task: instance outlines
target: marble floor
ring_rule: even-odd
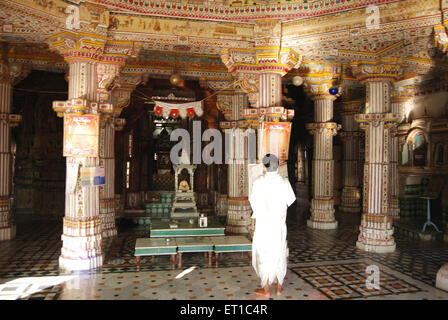
[[[266,299],[253,294],[254,289],[259,288],[259,282],[246,254],[234,253],[223,255],[218,266],[209,268],[203,254],[189,254],[184,256],[183,268],[172,270],[169,257],[142,258],[141,272],[136,271],[134,252],[135,238],[149,236],[146,227],[132,227],[120,225],[118,238],[106,241],[103,252],[105,261],[102,269],[83,273],[69,274],[60,273],[58,269],[58,259],[61,247],[60,236],[63,224],[59,220],[18,222],[18,235],[13,241],[0,242],[0,300],[26,299],[31,300],[169,300],[239,300]],[[415,241],[397,236],[397,249],[394,253],[384,254],[366,253],[355,248],[358,231],[359,217],[338,213],[339,229],[323,231],[310,229],[292,219],[288,219],[288,243],[290,250],[288,270],[284,283],[284,290],[282,296],[276,296],[272,290],[271,299],[297,300],[378,299],[423,300],[448,300],[448,293],[434,287],[437,270],[448,261],[448,244],[440,241]],[[373,284],[368,268],[376,269],[379,276],[378,287],[366,284]]]

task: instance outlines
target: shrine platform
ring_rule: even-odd
[[[194,223],[190,224],[188,220],[181,220],[176,222],[178,228],[170,228],[170,224],[173,224],[173,220],[167,220],[153,221],[150,228],[150,238],[163,237],[178,237],[211,236],[224,236],[225,232],[225,226],[216,219],[212,217],[208,217],[208,227],[199,227],[197,220],[198,219],[194,219]]]

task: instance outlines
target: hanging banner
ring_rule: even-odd
[[[65,114],[64,117],[64,126],[63,149],[63,156],[80,157],[98,157],[99,151],[99,115],[87,115]]]
[[[262,132],[261,153],[263,156],[268,153],[275,154],[280,161],[285,161],[288,159],[289,147],[291,128],[291,122],[264,122],[262,125]]]
[[[155,105],[154,112],[156,116],[161,116],[166,117],[171,116],[172,118],[176,118],[179,116],[184,120],[187,116],[193,118],[195,114],[200,118],[203,114],[202,101],[198,101],[187,103],[176,104],[172,103],[168,103],[159,101],[155,101]]]

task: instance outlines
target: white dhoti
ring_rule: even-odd
[[[259,178],[254,182],[249,200],[253,210],[252,218],[256,219],[255,231],[252,246],[252,264],[259,278],[260,276],[262,288],[267,284],[271,285],[277,280],[281,286],[287,270],[287,265],[288,251],[286,239],[287,234],[286,221],[287,208],[297,199],[288,180],[283,178],[275,172],[273,173],[269,172]]]

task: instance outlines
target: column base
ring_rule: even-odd
[[[61,237],[63,244],[59,261],[59,268],[64,271],[68,272],[73,271],[79,271],[95,269],[101,267],[103,263],[102,248],[102,244],[101,219],[97,218],[78,219],[70,217],[69,218],[65,217],[63,225],[63,233]]]
[[[250,233],[251,225],[251,216],[252,212],[250,204],[247,197],[242,198],[228,198],[228,210],[227,217],[226,232],[233,234],[246,234]]]
[[[399,215],[400,211],[398,198],[394,197],[393,196],[390,200],[390,204],[389,209],[390,215],[395,219],[399,219],[400,217]]]
[[[307,213],[310,209],[310,203],[309,198],[308,185],[304,183],[301,182],[297,182],[295,188],[296,186],[296,210],[298,214],[302,214]]]
[[[110,213],[100,215],[100,216],[102,223],[102,238],[114,237],[117,236],[117,231],[115,221],[115,213],[114,212]]]
[[[396,244],[395,243],[387,245],[374,245],[362,243],[359,239],[356,243],[356,247],[361,250],[368,252],[381,253],[389,253],[394,252],[396,248]]]
[[[68,259],[62,256],[59,257],[59,270],[62,272],[85,271],[96,269],[102,267],[103,263],[103,255],[92,257],[85,259]]]
[[[386,253],[394,252],[396,248],[396,244],[393,236],[394,230],[392,224],[393,218],[389,215],[363,214],[360,228],[360,232],[356,246],[357,248],[367,252]]]
[[[338,209],[341,211],[349,213],[360,213],[361,211],[360,202],[359,197],[360,199],[360,192],[358,188],[356,187],[344,187],[342,191],[341,200],[341,204]]]
[[[10,227],[0,228],[0,241],[4,241],[11,240],[16,237],[16,225],[11,225]]]
[[[310,219],[308,220],[307,221],[307,226],[314,229],[329,230],[333,229],[337,229],[338,223],[338,221],[330,222],[324,222],[314,221]]]
[[[307,222],[307,226],[311,228],[318,229],[326,229],[324,230],[332,229],[336,229],[339,223],[335,220],[334,213],[335,212],[333,199],[312,199],[311,204],[311,218]]]
[[[109,199],[100,199],[100,217],[102,225],[102,237],[104,238],[113,237],[117,235],[117,231],[115,221],[115,198]]]
[[[361,212],[361,208],[360,206],[356,206],[352,207],[350,206],[342,205],[338,207],[338,210],[347,213],[359,213]]]

